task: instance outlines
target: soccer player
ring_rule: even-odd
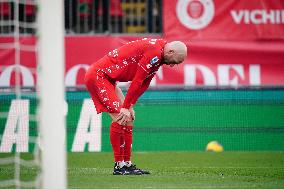
[[[185,44],[179,41],[168,42],[162,39],[148,39],[143,39],[130,42],[110,52],[105,56],[96,62],[92,64],[86,73],[85,78],[85,84],[91,96],[97,111],[97,113],[106,112],[111,116],[112,122],[110,128],[110,140],[114,155],[115,164],[113,174],[116,175],[134,175],[149,174],[149,172],[144,170],[139,169],[131,162],[132,138],[133,122],[135,119],[135,114],[133,107],[138,99],[149,86],[152,79],[160,66],[165,65],[172,67],[175,65],[182,63],[187,55],[187,48]],[[116,82],[126,82],[128,81],[132,81],[125,97],[124,96],[121,90],[116,84]]]

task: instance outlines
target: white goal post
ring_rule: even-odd
[[[55,188],[66,189],[66,143],[64,105],[65,92],[64,83],[65,58],[64,43],[64,1],[58,0],[39,0],[38,14],[39,24],[38,40],[39,45],[38,54],[39,65],[38,70],[38,79],[39,103],[40,144],[42,148],[42,189]]]

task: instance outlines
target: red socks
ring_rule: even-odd
[[[124,161],[130,161],[131,157],[132,147],[132,132],[133,126],[125,126],[126,130],[125,128],[124,136],[125,140],[124,155]]]
[[[113,122],[110,127],[110,141],[113,149],[114,157],[115,162],[122,161],[130,161],[131,154],[132,148],[132,130],[133,126],[122,126],[115,122]]]
[[[115,122],[113,122],[110,127],[110,140],[113,150],[115,162],[122,161],[123,161],[124,157],[123,158],[124,152],[124,132],[122,126]]]

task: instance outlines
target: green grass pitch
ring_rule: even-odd
[[[227,188],[232,189],[255,188],[259,189],[264,188],[284,188],[284,153],[276,152],[231,152],[217,153],[195,152],[155,152],[151,153],[133,153],[133,161],[141,168],[150,170],[152,174],[139,176],[111,176],[113,163],[111,153],[74,153],[68,155],[68,184],[70,189],[110,188],[119,189],[170,189],[195,188],[199,189],[206,188],[219,188],[223,189]]]
[[[141,168],[151,170],[152,175],[126,176],[112,176],[113,161],[111,153],[105,152],[103,153],[68,153],[68,189],[75,189],[133,189],[181,189],[185,188],[194,189],[239,189],[254,188],[259,189],[284,188],[284,152],[224,152],[220,153],[198,152],[167,152],[133,153],[133,161]],[[14,167],[0,165],[0,181],[4,179],[13,178],[14,174]],[[36,171],[33,169],[22,168],[21,176],[21,180],[29,180],[35,177]],[[28,153],[21,156],[25,159],[32,158]],[[1,159],[8,154],[0,154]]]

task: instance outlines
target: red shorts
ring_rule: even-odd
[[[85,77],[85,84],[91,96],[96,109],[98,114],[102,112],[117,113],[119,113],[120,109],[120,105],[119,100],[115,92],[116,83],[109,78],[108,77],[102,70],[96,67],[96,64],[100,62],[101,61],[108,61],[108,59],[104,58],[102,58],[97,62],[92,65],[91,66],[87,71]]]

